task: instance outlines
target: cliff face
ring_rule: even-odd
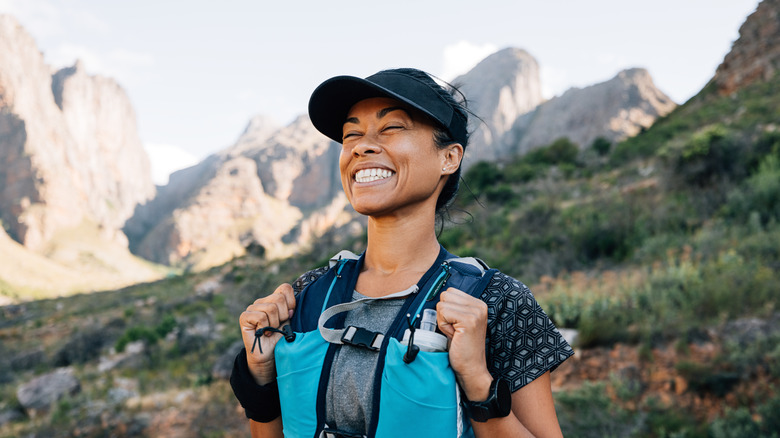
[[[641,129],[649,127],[658,117],[668,114],[677,105],[655,86],[648,72],[643,69],[631,69],[620,72],[614,79],[582,89],[570,89],[565,93],[542,104],[532,111],[518,118],[512,129],[501,141],[504,147],[513,154],[522,154],[533,148],[549,144],[557,138],[566,137],[582,147],[589,146],[597,137],[603,137],[611,141],[618,141],[637,134]]]
[[[488,56],[470,71],[454,80],[452,84],[459,85],[462,92],[467,96],[470,110],[482,120],[472,117],[469,128],[472,133],[469,149],[476,152],[467,153],[467,163],[483,160],[495,160],[507,156],[507,151],[498,140],[510,129],[518,117],[530,111],[543,102],[538,63],[529,53],[521,49],[507,48]]]
[[[643,69],[625,70],[609,81],[582,89],[573,89],[546,102],[542,99],[538,63],[527,51],[509,48],[489,56],[469,72],[454,81],[468,98],[470,110],[479,117],[472,117],[470,128],[473,132],[466,156],[465,167],[480,160],[493,161],[504,159],[550,143],[560,137],[566,137],[583,147],[588,146],[597,136],[616,141],[635,135],[643,128],[649,127],[657,117],[667,114],[676,106],[665,94],[656,88],[648,72]]]
[[[260,244],[268,257],[279,257],[291,254],[328,229],[348,223],[355,218],[342,194],[337,163],[340,147],[317,132],[304,115],[291,124],[268,135],[268,125],[260,119],[253,119],[235,145],[219,154],[214,155],[198,165],[173,174],[168,186],[161,188],[158,195],[152,202],[140,207],[125,229],[131,241],[131,248],[139,255],[161,263],[184,265],[198,269],[222,263],[245,252],[245,248],[253,244]]]
[[[717,70],[713,79],[719,92],[723,94],[730,94],[739,89],[754,82],[767,80],[774,76],[780,69],[780,0],[763,0],[758,6],[755,12],[749,16],[740,28],[740,36]]]
[[[122,243],[125,238],[119,229],[132,213],[136,204],[152,197],[154,192],[149,163],[137,134],[134,112],[124,91],[113,80],[87,75],[80,64],[52,74],[32,39],[11,16],[0,16],[0,120],[0,217],[6,230],[14,240],[33,250],[42,250],[59,230],[77,226],[84,221],[99,224],[103,237]]]

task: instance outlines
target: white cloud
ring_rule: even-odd
[[[444,64],[441,78],[445,80],[450,81],[462,74],[466,73],[483,59],[498,50],[496,46],[488,43],[480,45],[465,41],[461,41],[454,44],[449,45],[444,48],[443,56]]]
[[[167,144],[153,143],[145,143],[144,147],[150,158],[153,181],[158,185],[167,185],[170,174],[178,170],[193,166],[200,161],[196,156],[177,146]]]

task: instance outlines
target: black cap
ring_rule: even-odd
[[[468,138],[467,131],[467,122],[440,93],[443,89],[426,74],[418,70],[410,69],[399,69],[382,71],[364,79],[352,76],[338,76],[327,80],[316,88],[309,101],[309,115],[312,122],[319,131],[338,143],[342,143],[343,125],[352,106],[361,100],[377,97],[389,97],[400,101],[426,114],[447,129],[454,140],[465,147]],[[414,76],[413,72],[427,76],[429,81]]]

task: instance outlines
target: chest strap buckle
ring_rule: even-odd
[[[350,326],[345,329],[341,339],[343,344],[347,344],[358,347],[366,348],[372,351],[378,351],[380,348],[384,338],[383,333],[373,332],[360,327]]]

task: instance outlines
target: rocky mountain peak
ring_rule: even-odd
[[[245,129],[233,147],[229,149],[229,153],[239,154],[243,151],[245,147],[249,147],[265,141],[277,131],[282,126],[270,116],[260,114],[253,117],[248,123]]]
[[[641,129],[649,127],[658,117],[668,114],[676,105],[671,99],[656,87],[648,71],[641,68],[632,68],[620,72],[610,80],[584,88],[571,88],[562,95],[554,98],[540,105],[533,111],[518,118],[512,129],[502,140],[501,144],[510,153],[525,153],[531,149],[549,144],[559,137],[567,137],[581,147],[589,146],[596,138],[603,137],[611,141],[618,141],[637,134]]]
[[[740,28],[739,37],[734,43],[731,50],[718,68],[713,79],[719,92],[723,94],[729,94],[741,88],[754,82],[768,80],[780,70],[780,0],[762,0],[755,12],[750,15]]]
[[[0,164],[0,219],[9,235],[18,242],[31,249],[42,250],[58,231],[75,227],[86,221],[99,225],[105,237],[116,242],[127,242],[120,229],[138,203],[149,199],[154,193],[149,161],[138,137],[134,110],[123,90],[111,79],[88,75],[80,63],[53,73],[31,37],[13,17],[0,16]]]
[[[453,83],[461,85],[461,91],[469,98],[469,109],[483,121],[473,116],[469,127],[473,131],[470,149],[479,152],[479,159],[487,160],[496,159],[504,155],[496,141],[508,131],[519,116],[530,111],[542,102],[541,87],[538,62],[526,50],[515,48],[506,48],[487,57],[466,74],[457,78]]]
[[[340,192],[340,176],[337,163],[340,147],[315,130],[307,115],[302,115],[288,125],[266,136],[266,120],[262,118],[252,120],[235,145],[195,166],[175,173],[153,201],[139,208],[125,229],[131,239],[131,247],[138,254],[161,263],[192,266],[197,269],[219,264],[243,254],[246,246],[261,245],[267,257],[280,257],[288,255],[328,229],[350,222],[351,218],[345,211],[346,199]]]

